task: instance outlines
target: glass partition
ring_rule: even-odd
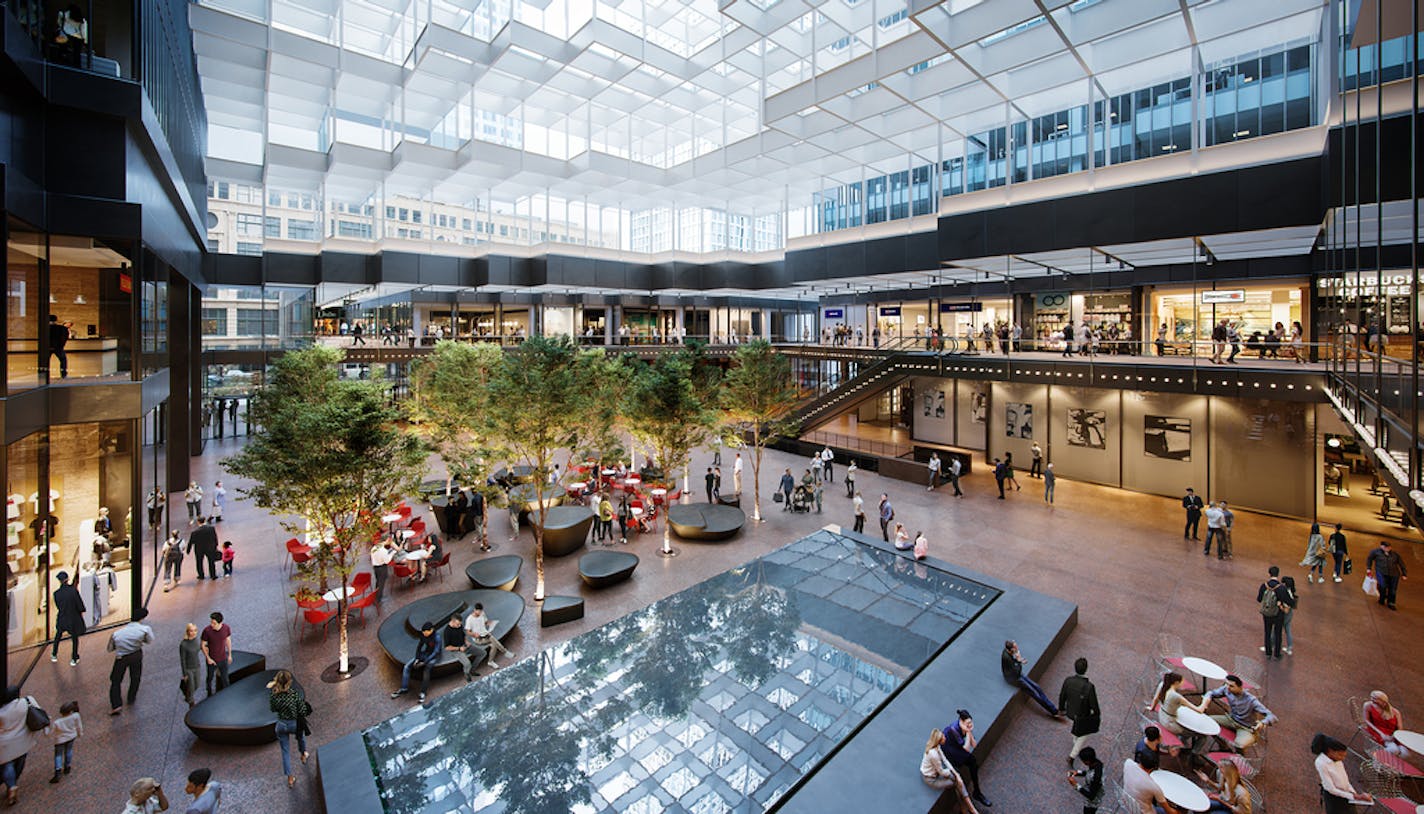
[[[49,243],[49,284],[48,333],[50,358],[48,367],[50,380],[73,378],[100,378],[123,379],[131,377],[133,348],[132,306],[134,283],[130,251],[123,246],[85,237],[51,235]]]
[[[44,234],[11,217],[7,224],[7,392],[13,393],[32,388],[39,384],[39,338],[41,314],[41,273],[47,257],[48,244]]]

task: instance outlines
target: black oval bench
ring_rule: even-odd
[[[229,668],[229,682],[234,683],[247,677],[267,670],[265,655],[248,651],[233,650]]]
[[[473,588],[511,591],[516,585],[523,560],[519,555],[501,555],[474,561],[464,570]]]
[[[581,597],[554,595],[545,596],[540,612],[540,627],[548,627],[580,619],[584,617],[584,601]]]
[[[183,722],[197,738],[209,743],[252,746],[270,743],[276,739],[275,730],[276,714],[270,710],[269,702],[270,692],[266,687],[278,670],[264,670],[253,673],[198,703],[187,712]],[[294,682],[294,686],[300,691],[300,684]]]
[[[453,614],[467,615],[476,603],[482,603],[486,616],[495,621],[493,633],[496,638],[503,639],[516,627],[524,611],[524,600],[516,594],[504,590],[472,589],[428,596],[393,611],[382,623],[377,633],[379,643],[388,657],[398,664],[404,664],[413,658],[421,626],[427,621],[435,625],[437,630],[445,625]],[[432,676],[453,674],[461,671],[461,664],[451,656],[443,652],[432,669]]]
[[[559,557],[571,554],[583,547],[591,529],[594,518],[592,511],[585,506],[570,505],[547,508],[543,536],[543,549],[546,556]],[[537,522],[537,515],[532,516]]]
[[[579,573],[584,583],[593,588],[603,588],[625,581],[631,577],[639,562],[638,556],[629,552],[615,551],[593,551],[579,558]]]
[[[667,520],[672,531],[682,539],[696,541],[721,541],[734,536],[745,524],[745,514],[741,509],[723,505],[694,503],[673,505],[668,512]]]

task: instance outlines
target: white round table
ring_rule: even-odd
[[[650,493],[655,502],[662,499],[666,496],[667,492],[666,488],[655,488],[650,491]]]
[[[417,549],[419,550],[405,552],[403,559],[410,561],[419,561],[429,558],[431,551],[430,549]]]
[[[1196,657],[1186,657],[1181,661],[1184,668],[1205,679],[1224,681],[1228,673],[1224,668],[1209,660]]]
[[[637,507],[630,507],[631,517],[639,517],[644,514],[644,509]]]
[[[606,478],[610,478],[616,474],[616,470],[612,469],[601,469],[601,475]]]
[[[636,475],[629,475],[625,478],[625,482],[627,483],[636,485],[641,483],[641,477]]]
[[[1408,730],[1400,729],[1395,731],[1394,736],[1396,741],[1410,751],[1416,754],[1424,754],[1424,733]]]
[[[398,522],[403,518],[399,513],[391,513],[382,516],[380,519],[384,523],[390,524]]]
[[[412,530],[408,529],[403,529],[398,532],[399,537],[404,540],[409,539],[416,536],[416,532]]]
[[[1177,719],[1180,724],[1187,729],[1200,734],[1210,736],[1218,735],[1221,731],[1221,725],[1211,717],[1184,706],[1178,707]]]
[[[337,602],[343,590],[338,588],[329,591],[321,596],[327,603]],[[344,590],[347,599],[355,592],[354,588],[347,586]]]
[[[1190,811],[1207,811],[1210,806],[1210,801],[1205,792],[1189,779],[1176,773],[1164,770],[1158,770],[1151,773],[1151,778],[1158,784],[1167,800],[1180,807]]]

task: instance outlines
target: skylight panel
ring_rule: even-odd
[[[993,44],[1032,29],[1046,22],[1046,16],[1040,15],[1034,18],[1027,20],[983,38],[977,43],[982,47],[987,47]]]
[[[779,4],[782,0],[747,0],[750,4],[764,12],[768,11],[775,6]]]

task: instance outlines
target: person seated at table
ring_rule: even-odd
[[[1394,734],[1397,730],[1403,728],[1402,712],[1397,708],[1393,707],[1387,694],[1379,690],[1371,691],[1369,699],[1363,704],[1363,715],[1366,733],[1389,752],[1412,762],[1418,759],[1417,755],[1396,741]]]
[[[1210,717],[1223,727],[1237,730],[1234,745],[1238,749],[1247,748],[1256,742],[1263,727],[1274,724],[1278,719],[1259,699],[1245,689],[1241,678],[1233,674],[1228,674],[1223,685],[1207,693],[1204,697],[1200,712],[1210,700],[1222,700],[1230,710],[1228,715],[1217,714]]]
[[[614,479],[623,479],[627,477],[629,469],[624,462],[620,461],[614,466]]]
[[[431,670],[440,657],[441,651],[440,637],[436,635],[434,625],[430,622],[426,622],[422,625],[420,637],[417,642],[415,653],[412,659],[403,665],[401,685],[397,691],[390,693],[393,699],[409,692],[411,673],[413,669],[422,669],[421,690],[419,696],[421,702],[425,702],[430,682]]]
[[[1211,802],[1207,814],[1252,814],[1251,796],[1242,780],[1240,770],[1235,761],[1227,759],[1217,763],[1214,777],[1199,770],[1195,773],[1210,790],[1207,794]]]
[[[1164,674],[1152,699],[1147,708],[1149,712],[1155,707],[1159,723],[1169,731],[1178,736],[1191,736],[1190,732],[1180,724],[1177,718],[1178,711],[1184,705],[1199,712],[1204,710],[1205,704],[1197,705],[1191,704],[1180,691],[1185,678],[1174,670]]]
[[[1134,754],[1141,752],[1150,752],[1159,756],[1164,752],[1174,757],[1178,756],[1180,752],[1180,747],[1168,747],[1163,744],[1160,729],[1154,725],[1149,725],[1144,728],[1143,738],[1139,739],[1134,750]]]
[[[1347,753],[1346,745],[1334,738],[1317,732],[1310,743],[1311,752],[1317,756],[1314,762],[1320,785],[1325,814],[1349,814],[1354,808],[1353,803],[1371,804],[1373,798],[1368,794],[1356,792],[1350,783],[1347,771],[1343,761]]]
[[[430,533],[425,537],[422,548],[428,552],[427,556],[419,561],[420,581],[424,582],[427,575],[427,568],[429,564],[438,563],[443,556],[443,548],[440,537],[434,533]]]
[[[972,752],[978,743],[974,735],[974,723],[972,717],[966,709],[958,709],[956,721],[942,730],[940,748],[943,755],[955,768],[968,773],[972,789],[972,799],[987,808],[993,806],[983,794],[979,783],[977,759]]]
[[[1178,809],[1169,802],[1158,783],[1149,774],[1160,767],[1160,760],[1155,752],[1139,752],[1123,763],[1122,793],[1134,804],[1137,814],[1179,814]]]
[[[956,790],[964,807],[963,811],[967,814],[977,814],[961,777],[944,756],[940,748],[946,739],[941,730],[936,729],[932,731],[923,753],[920,771],[923,780],[930,787],[941,790],[951,788]]]

